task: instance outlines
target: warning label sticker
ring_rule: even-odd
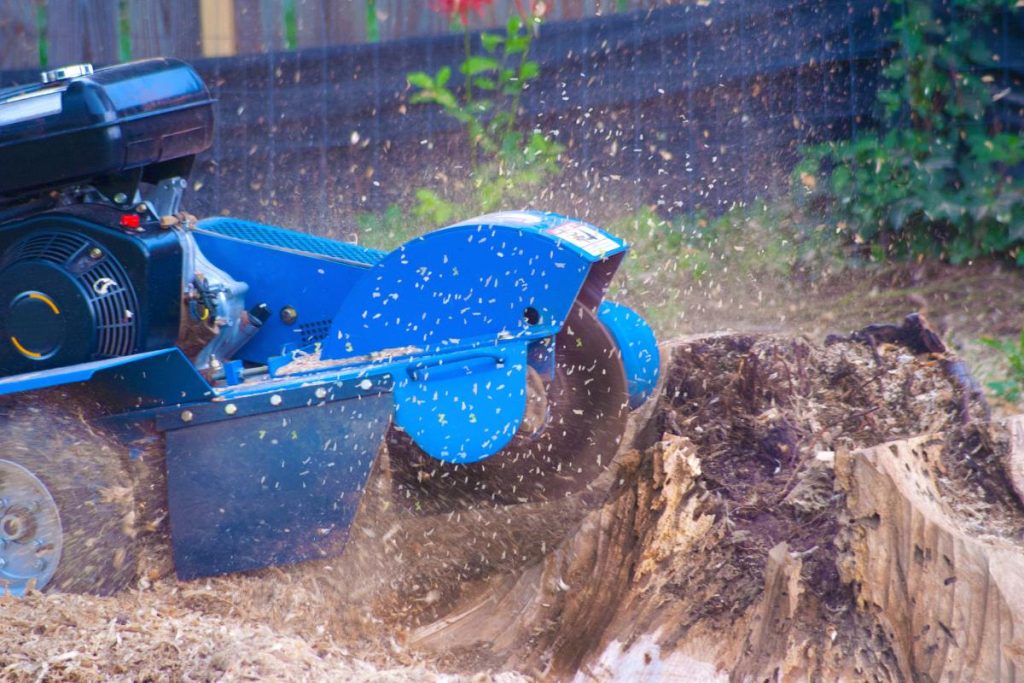
[[[548,229],[547,233],[562,239],[594,256],[601,256],[620,247],[619,243],[597,230],[585,224],[574,222],[567,222]]]

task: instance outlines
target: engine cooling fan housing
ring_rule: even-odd
[[[65,366],[95,359],[131,354],[137,346],[137,297],[123,266],[97,243],[80,234],[62,231],[30,234],[9,249],[0,263],[0,375]]]

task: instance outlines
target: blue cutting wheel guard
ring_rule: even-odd
[[[650,397],[657,385],[660,372],[660,356],[656,338],[652,329],[642,317],[629,307],[612,301],[603,301],[598,310],[598,319],[609,331],[620,349],[627,378],[631,409],[636,409]]]

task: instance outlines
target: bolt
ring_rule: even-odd
[[[324,399],[327,395],[327,391],[324,387],[319,387],[315,390],[315,394],[318,399]]]
[[[102,258],[103,254],[102,250],[94,246],[89,252],[89,257],[94,260],[98,260]]]
[[[126,194],[122,192],[118,192],[113,197],[113,201],[118,204],[124,204],[129,200]]]
[[[298,320],[298,314],[295,308],[291,306],[286,306],[280,310],[280,318],[283,323],[288,325],[293,324]]]
[[[237,411],[237,406],[232,403],[228,403],[224,408],[226,415],[234,415]]]
[[[17,540],[21,535],[23,530],[21,518],[15,515],[11,515],[4,518],[2,522],[2,533],[7,537],[13,540]]]
[[[192,421],[194,416],[191,410],[186,410],[181,413],[181,420],[186,423]]]
[[[282,401],[282,396],[275,394],[270,397],[270,402],[272,406],[277,406],[281,405]]]

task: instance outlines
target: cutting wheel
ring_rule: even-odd
[[[399,496],[417,510],[443,511],[487,503],[504,504],[550,500],[582,491],[607,468],[618,449],[626,425],[629,396],[621,356],[612,337],[590,309],[577,304],[556,339],[556,366],[552,377],[546,381],[532,371],[528,381],[528,403],[526,419],[512,442],[498,453],[477,463],[462,465],[440,462],[424,454],[402,430],[391,428],[388,439],[388,451],[392,480]]]

